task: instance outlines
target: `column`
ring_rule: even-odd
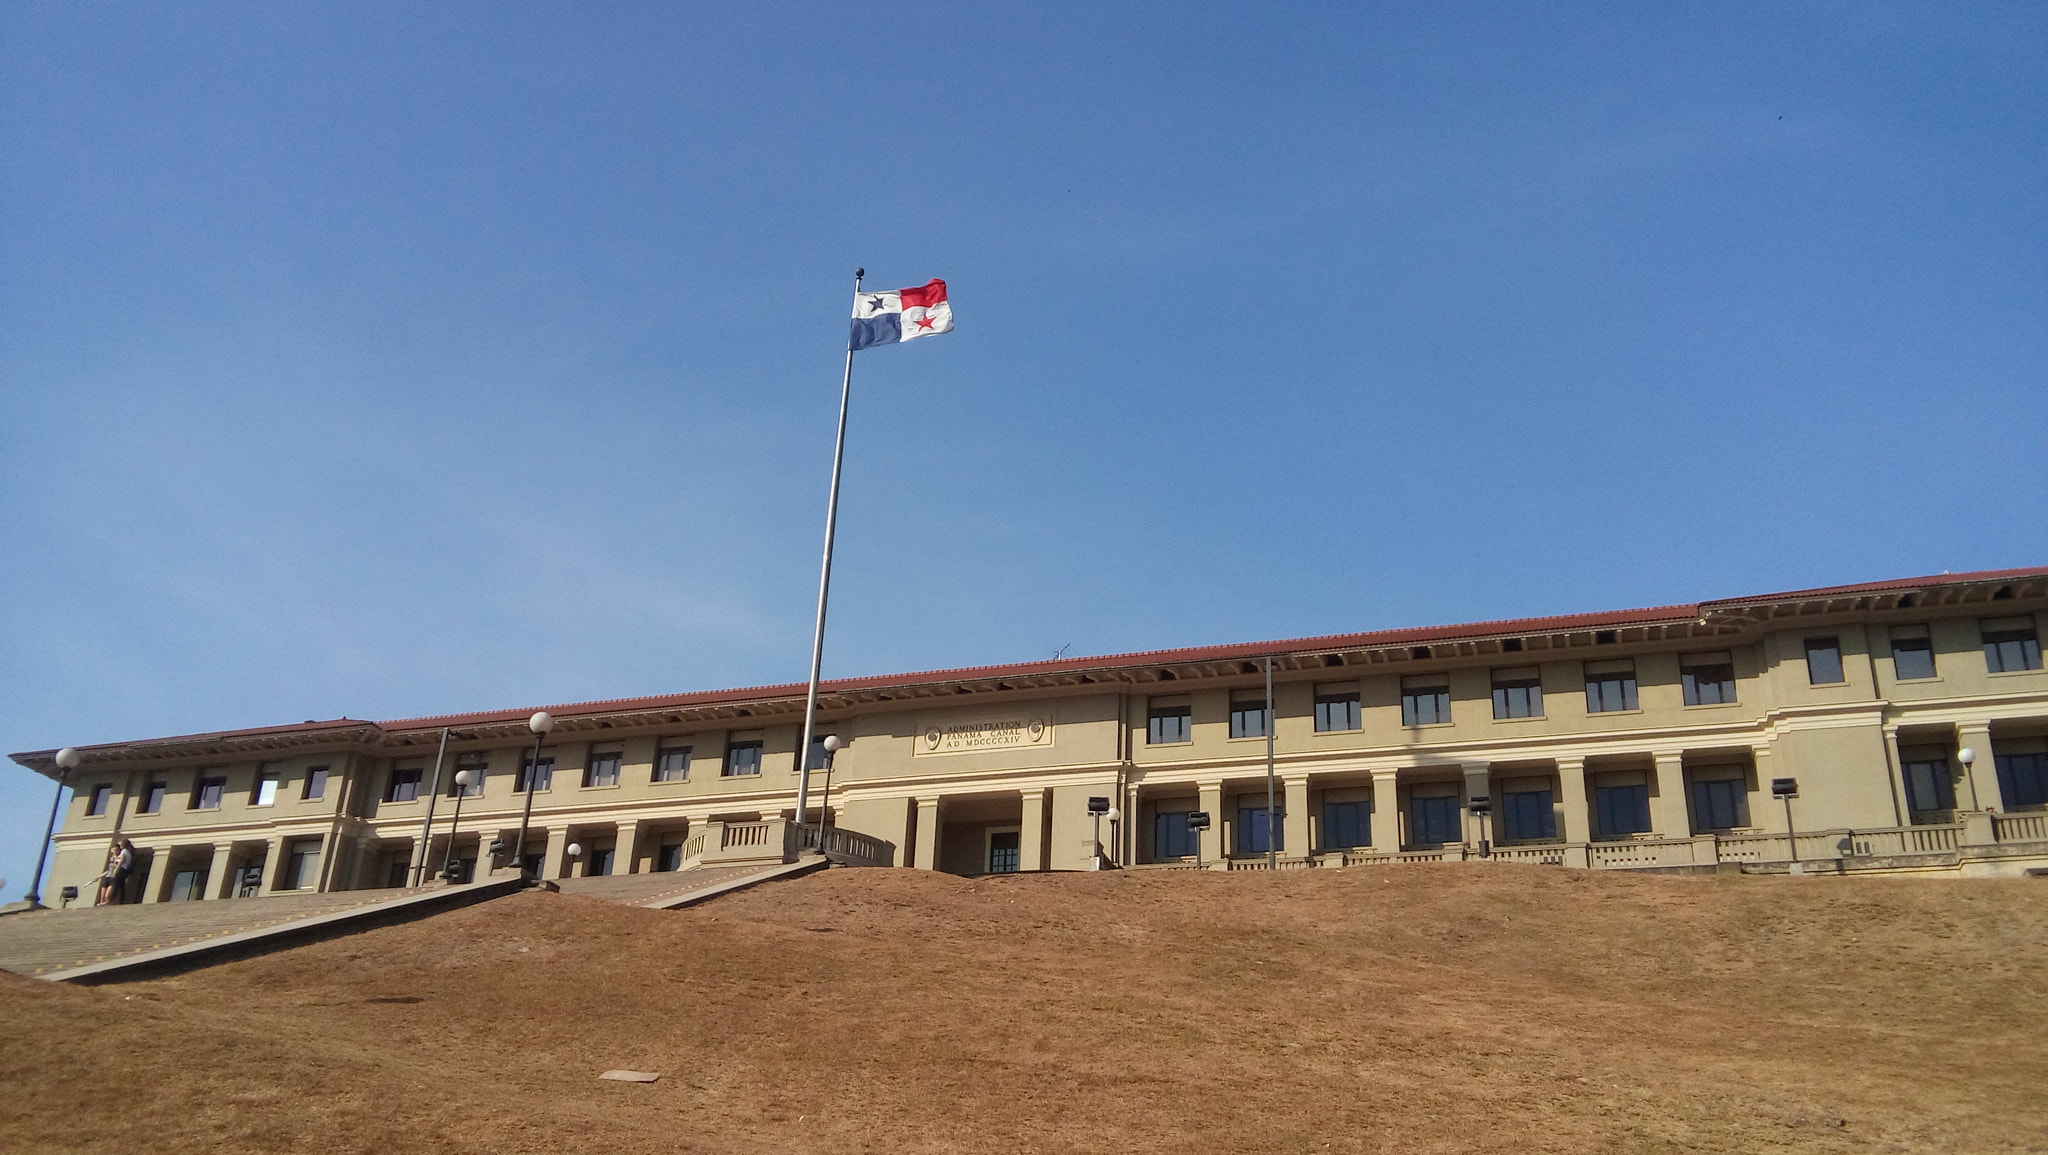
[[[172,847],[166,846],[152,848],[148,869],[141,899],[141,903],[156,903],[161,901],[168,874],[168,865],[172,855]],[[95,894],[98,883],[94,882]]]
[[[1205,865],[1220,866],[1225,859],[1223,840],[1223,787],[1220,781],[1198,783],[1199,808],[1210,816],[1210,827],[1199,834],[1200,855]]]
[[[1019,870],[1023,872],[1036,872],[1045,870],[1045,812],[1047,791],[1042,788],[1020,790],[1021,806],[1019,849]]]
[[[1283,837],[1282,848],[1285,856],[1299,858],[1310,856],[1315,848],[1311,839],[1310,806],[1310,783],[1307,777],[1283,779],[1284,803],[1282,833]]]
[[[203,895],[207,899],[219,899],[231,897],[234,892],[234,880],[231,871],[233,843],[216,843]]]
[[[641,825],[638,820],[621,820],[616,825],[616,838],[614,851],[613,872],[620,875],[638,873],[638,847]]]
[[[1397,852],[1402,849],[1398,789],[1398,770],[1374,770],[1372,777],[1371,837],[1373,851],[1384,853]]]
[[[1464,841],[1476,851],[1477,844],[1483,837],[1489,841],[1497,841],[1489,822],[1472,813],[1470,809],[1470,799],[1483,797],[1491,799],[1489,762],[1465,762],[1460,764],[1464,796],[1460,801],[1465,818]],[[1498,811],[1495,807],[1491,812],[1494,823],[1498,821]]]
[[[286,865],[286,840],[281,834],[269,840],[263,872],[263,879],[258,892],[258,896],[268,896],[276,890]]]
[[[1563,823],[1560,832],[1566,844],[1584,844],[1591,839],[1590,816],[1583,757],[1558,757],[1556,761]]]
[[[540,875],[542,879],[553,880],[565,877],[567,860],[566,848],[570,840],[570,829],[565,826],[547,830],[544,856]],[[529,841],[535,832],[529,829]]]
[[[939,798],[917,798],[915,850],[914,868],[925,870],[935,870],[938,859],[940,829]]]
[[[1957,729],[1957,749],[1968,748],[1974,750],[1975,762],[1965,769],[1965,778],[1957,800],[1957,807],[1987,811],[2003,811],[2002,794],[1997,775],[1989,722],[1959,723]]]
[[[1657,792],[1652,808],[1653,827],[1660,838],[1681,839],[1691,837],[1689,813],[1686,801],[1682,756],[1679,752],[1661,752],[1653,755],[1655,784]]]

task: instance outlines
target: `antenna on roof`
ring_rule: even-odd
[[[1054,660],[1059,660],[1063,658],[1066,652],[1074,643],[1068,642],[1057,648],[1053,657]]]

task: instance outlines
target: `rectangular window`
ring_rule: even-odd
[[[275,804],[281,775],[274,771],[264,771],[259,773],[251,799],[251,805],[260,806],[269,806]]]
[[[1188,828],[1187,823],[1190,811],[1161,811],[1155,813],[1153,847],[1154,858],[1161,861],[1193,856],[1196,852],[1196,833]]]
[[[486,756],[480,753],[463,754],[458,758],[456,775],[451,776],[448,785],[448,797],[474,798],[483,796],[490,763]],[[461,774],[467,774],[469,778],[466,786],[460,779]]]
[[[1924,758],[1902,758],[1902,772],[1909,810],[1917,814],[1933,812],[1948,812],[1954,809],[1953,779],[1946,757]]]
[[[2048,803],[2048,755],[2039,752],[2007,755],[1995,755],[1995,763],[2003,800],[2007,809],[2026,808],[2038,808]]]
[[[386,803],[399,803],[415,801],[419,798],[423,769],[419,766],[409,768],[396,768],[392,771],[384,798]]]
[[[1462,843],[1461,814],[1458,798],[1454,795],[1410,796],[1410,828],[1412,844],[1420,846],[1437,846]]]
[[[1552,791],[1546,787],[1504,790],[1501,797],[1502,836],[1509,841],[1536,841],[1556,839],[1555,814]]]
[[[809,751],[805,761],[807,769],[815,771],[827,769],[832,759],[832,752],[826,750],[824,744],[826,735],[813,735],[809,747]]]
[[[1264,737],[1268,735],[1271,722],[1271,715],[1264,697],[1232,693],[1229,736],[1233,738],[1245,738]]]
[[[735,738],[728,741],[721,771],[722,777],[757,776],[761,771],[761,763],[764,739],[751,737]]]
[[[1325,802],[1322,809],[1322,844],[1324,848],[1347,848],[1371,846],[1370,805],[1364,801]]]
[[[1839,640],[1835,637],[1807,638],[1804,643],[1810,684],[1818,685],[1843,683],[1844,679]]]
[[[1588,713],[1638,710],[1637,682],[1633,660],[1585,662],[1585,690]]]
[[[666,747],[659,750],[656,759],[653,781],[658,782],[680,782],[688,780],[691,747]]]
[[[590,763],[585,773],[584,787],[610,787],[619,785],[622,755],[618,752],[592,753]]]
[[[197,779],[189,808],[197,810],[210,810],[220,808],[222,801],[226,780],[224,776],[208,776]]]
[[[1185,743],[1191,741],[1191,702],[1184,697],[1174,700],[1151,698],[1148,713],[1148,745]]]
[[[1648,789],[1646,783],[1602,785],[1595,787],[1596,816],[1601,836],[1608,838],[1620,838],[1651,831],[1648,798]]]
[[[1447,675],[1404,676],[1401,681],[1402,699],[1402,724],[1409,727],[1447,723],[1451,721]]]
[[[302,796],[306,801],[324,798],[329,776],[329,768],[324,766],[309,767]]]
[[[2042,669],[2042,663],[2037,633],[2032,618],[2022,617],[1984,620],[1980,623],[1983,648],[1989,672],[1996,673]]]
[[[317,877],[316,868],[320,844],[315,840],[292,843],[281,888],[289,890],[305,889],[314,885]]]
[[[1360,730],[1362,725],[1360,692],[1355,684],[1330,684],[1315,686],[1315,732],[1322,733]]]
[[[536,768],[535,760],[529,756],[522,759],[515,793],[526,793],[530,787],[536,791],[550,791],[555,758],[551,756],[541,757]]]
[[[1928,627],[1924,626],[1893,627],[1889,630],[1895,679],[1904,680],[1932,678],[1936,676],[1935,658]]]
[[[172,902],[189,901],[197,901],[203,898],[208,870],[184,870],[174,874],[168,899]]]
[[[1712,778],[1696,778],[1692,783],[1693,833],[1735,829],[1748,826],[1746,777],[1726,775]]]
[[[1492,678],[1493,716],[1498,719],[1538,718],[1543,716],[1542,693],[1538,669],[1534,667],[1493,670]]]
[[[1017,873],[1020,865],[1020,833],[1014,830],[1006,831],[993,831],[988,834],[987,873]]]
[[[1689,706],[1727,704],[1736,702],[1735,677],[1731,654],[1728,650],[1680,655],[1680,665],[1684,704]]]
[[[1239,807],[1235,831],[1236,853],[1240,855],[1268,854],[1269,821],[1267,809],[1263,807]],[[1271,849],[1276,852],[1284,851],[1284,815],[1276,811],[1270,823]]]
[[[105,814],[109,806],[111,794],[111,784],[98,784],[92,788],[86,812],[87,816],[100,816]]]
[[[163,782],[149,782],[145,788],[140,813],[147,814],[156,814],[162,811],[167,791],[167,784]]]
[[[661,845],[657,859],[656,870],[660,872],[673,872],[681,869],[683,854],[683,844],[678,843],[665,843]]]
[[[613,848],[596,848],[591,851],[588,865],[585,872],[585,876],[607,876],[613,873],[613,867],[615,852]]]

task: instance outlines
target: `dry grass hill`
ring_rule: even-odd
[[[1382,1152],[2048,1151],[2048,881],[1635,877],[1532,867],[1439,866],[1254,875],[1123,874],[962,878],[899,870],[834,870],[669,913],[541,892],[162,980],[81,989],[0,975],[0,1150],[25,1151],[600,1152]],[[598,1082],[598,1072],[623,1067],[662,1073],[654,1085]]]

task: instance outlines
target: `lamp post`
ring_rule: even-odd
[[[566,848],[566,854],[570,861],[569,877],[575,877],[575,864],[582,854],[582,848],[580,843],[572,842]]]
[[[32,909],[41,907],[40,884],[54,831],[54,826],[69,772],[80,764],[81,757],[75,748],[67,747],[57,751],[54,759],[58,767],[57,784],[45,836],[37,861],[32,883],[26,899]]]
[[[526,795],[521,824],[514,848],[514,865],[523,877],[527,877],[523,851],[529,827],[533,799],[538,783],[542,745],[545,737],[553,728],[554,721],[549,713],[539,710],[529,718],[528,725],[536,737],[531,762],[526,775],[525,790]]]
[[[1981,810],[1974,774],[1973,765],[1976,759],[1975,749],[1965,746],[1958,751],[1958,761],[1963,765],[1970,792],[1973,811]]]
[[[1087,809],[1093,821],[1094,826],[1093,841],[1093,853],[1089,870],[1102,870],[1103,858],[1100,830],[1101,819],[1111,810],[1109,798],[1100,796],[1092,796],[1087,799]]]
[[[454,779],[457,788],[455,809],[453,817],[443,866],[440,873],[444,879],[451,882],[455,881],[452,874],[461,806],[468,787],[474,779],[472,770],[464,769],[457,772]]]
[[[1112,806],[1104,816],[1110,824],[1111,838],[1110,845],[1121,848],[1119,823],[1121,816],[1120,808]],[[1110,857],[1107,864],[1114,866],[1117,860]]]
[[[829,797],[835,753],[844,748],[845,742],[834,734],[823,737],[821,745],[825,752],[825,779],[818,817],[816,849],[822,854],[824,850],[824,832],[829,805]]]

